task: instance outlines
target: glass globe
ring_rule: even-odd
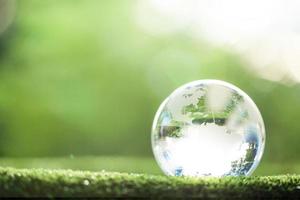
[[[265,138],[265,131],[263,119],[256,105],[246,93],[231,84],[222,81],[214,80],[199,80],[184,85],[177,89],[162,103],[157,112],[153,123],[152,134],[152,146],[155,157],[160,167],[165,174],[176,176],[214,176],[218,177],[227,176],[232,176],[249,175],[255,170],[261,159],[264,150]]]

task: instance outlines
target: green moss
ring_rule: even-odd
[[[300,175],[294,175],[268,176],[264,177],[237,177],[215,178],[204,178],[202,179],[178,177],[170,177],[154,175],[136,174],[109,172],[95,172],[83,171],[61,170],[27,169],[0,168],[0,195],[3,197],[89,197],[115,198],[168,198],[172,199],[177,198],[223,199],[268,199],[273,198],[296,199],[300,199]]]

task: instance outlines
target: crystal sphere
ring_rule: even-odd
[[[261,159],[264,150],[265,138],[265,131],[263,119],[257,107],[250,97],[244,92],[235,86],[226,82],[215,80],[199,80],[184,85],[175,90],[160,106],[157,112],[153,123],[152,132],[152,148],[156,159],[163,172],[168,175],[179,176],[214,176],[218,177],[227,176],[231,176],[250,175],[258,165]]]

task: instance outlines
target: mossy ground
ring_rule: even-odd
[[[208,199],[300,199],[300,175],[265,176],[213,178],[202,178],[170,177],[159,175],[135,174],[102,171],[102,172],[79,171],[67,170],[26,169],[4,168],[0,168],[0,193],[1,197],[47,197],[51,198],[60,197],[82,197],[117,198],[151,198],[156,199],[160,198],[181,199],[191,198]]]
[[[80,157],[72,155],[66,157],[42,158],[0,158],[0,166],[5,167],[24,168],[31,169],[29,168],[63,169],[69,169],[87,171],[93,171],[97,172],[103,170],[115,172],[138,173],[145,174],[149,174],[162,175],[162,173],[153,157],[141,157],[119,156],[92,156]],[[255,171],[253,175],[258,176],[265,176],[287,174],[300,174],[300,164],[296,162],[279,162],[273,163],[262,160],[258,167]]]
[[[113,198],[168,198],[172,199],[176,198],[231,199],[263,199],[267,198],[300,199],[300,175],[279,175],[280,174],[294,173],[299,174],[300,170],[299,164],[291,163],[276,164],[261,162],[253,177],[211,178],[197,179],[193,178],[173,177],[169,177],[163,176],[153,158],[115,157],[76,157],[72,156],[61,158],[26,158],[18,159],[14,158],[0,159],[0,197],[90,197]]]

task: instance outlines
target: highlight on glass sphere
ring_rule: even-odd
[[[259,164],[264,150],[265,138],[265,131],[263,119],[256,105],[246,93],[231,84],[222,81],[214,80],[199,80],[184,85],[174,91],[161,105],[157,112],[153,123],[152,132],[152,148],[156,159],[163,172],[168,175],[179,176],[212,176],[216,177],[229,176],[247,176],[251,174]]]

